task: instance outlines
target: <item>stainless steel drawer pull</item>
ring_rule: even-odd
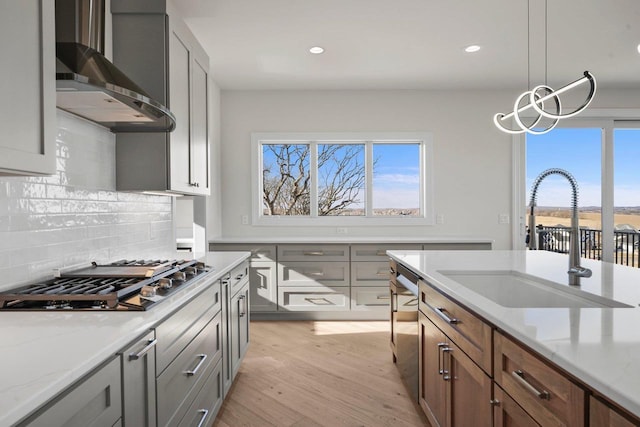
[[[308,256],[323,256],[324,254],[324,252],[322,251],[307,251],[303,252],[303,255]]]
[[[460,320],[456,318],[452,318],[445,314],[447,312],[446,308],[442,307],[436,307],[435,310],[438,315],[449,324],[457,324],[462,322]]]
[[[376,272],[376,273],[377,276],[386,277],[389,275],[389,272],[385,270]]]
[[[201,367],[208,356],[205,354],[200,354],[196,357],[201,359],[193,370],[188,370],[184,372],[187,376],[192,376],[196,374],[197,372]]]
[[[242,303],[242,307],[240,308],[239,306],[239,317],[244,317],[246,314],[246,297],[245,295],[241,295],[238,297],[239,305],[241,301]]]
[[[235,278],[236,280],[240,280],[244,277],[244,273],[242,273],[238,274]]]
[[[378,301],[379,300],[390,300],[391,298],[390,294],[388,295],[379,295],[376,297]]]
[[[205,409],[201,409],[197,411],[197,412],[202,414],[201,418],[197,426],[197,427],[201,427],[205,424],[203,424],[208,416],[209,410]]]
[[[376,256],[385,256],[386,254],[386,250],[379,250],[376,252]]]
[[[309,272],[305,272],[306,275],[318,277],[322,277],[326,274],[322,271],[311,271]]]
[[[538,390],[525,379],[525,373],[521,370],[512,371],[512,377],[521,385],[530,392],[539,398],[545,400],[550,400],[551,396],[549,392],[545,390],[541,391]]]
[[[443,342],[437,344],[438,348],[438,372],[441,376],[444,372],[444,370],[442,364],[442,349],[447,347],[447,343]]]
[[[334,305],[333,303],[325,298],[317,297],[306,297],[305,300],[315,305]]]
[[[129,360],[137,360],[140,358],[154,347],[155,347],[157,343],[157,339],[151,339],[147,341],[147,345],[141,350],[137,353],[130,353],[129,356]]]
[[[445,353],[449,353],[452,352],[452,348],[448,347],[446,347],[442,349],[443,357],[443,363],[442,361],[443,369],[443,380],[446,381],[450,380],[451,378],[450,374],[449,369],[446,368],[445,363],[445,361],[448,359],[445,357]]]

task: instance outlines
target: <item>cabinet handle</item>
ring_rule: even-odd
[[[443,363],[442,361],[443,369],[443,380],[447,381],[451,379],[450,372],[450,365],[448,370],[446,367],[445,362],[446,360],[445,353],[449,353],[452,352],[452,348],[448,347],[444,347],[442,350],[443,358]],[[451,365],[451,363],[448,364]]]
[[[305,251],[304,250],[303,255],[308,256],[323,256],[324,254],[324,252],[322,251]]]
[[[521,370],[512,371],[512,377],[522,386],[531,393],[541,399],[546,400],[550,400],[551,396],[549,392],[545,390],[541,391],[538,390],[525,379],[525,373]]]
[[[376,272],[377,277],[378,276],[385,277],[389,275],[389,272],[385,270],[381,271]]]
[[[438,367],[439,375],[441,375],[444,373],[443,366],[441,358],[442,354],[442,348],[446,348],[447,347],[447,343],[443,342],[437,344],[438,350]]]
[[[202,414],[201,418],[198,424],[197,423],[197,427],[201,427],[205,424],[203,424],[208,415],[209,411],[210,410],[205,409],[201,409],[197,411],[197,412]]]
[[[386,254],[386,250],[380,250],[376,251],[376,256],[385,256]]]
[[[496,406],[500,406],[500,401],[496,399],[490,399],[489,403],[491,404],[489,405]]]
[[[196,374],[197,372],[201,367],[208,356],[205,354],[200,354],[196,357],[201,359],[193,370],[188,370],[183,372],[188,376],[192,376]]]
[[[389,295],[377,295],[377,300],[388,300],[392,297]]]
[[[396,273],[396,272],[393,268],[389,268],[389,272],[391,275],[395,275]]]
[[[246,308],[245,295],[241,295],[237,298],[239,299],[239,303],[242,302],[242,308],[239,307],[239,317],[244,317],[246,313]]]
[[[396,292],[391,291],[390,293],[391,303],[391,312],[393,313],[397,313],[398,311],[398,293]]]
[[[157,339],[151,339],[147,341],[147,345],[141,350],[137,353],[130,353],[129,356],[129,360],[137,360],[149,351],[154,347],[155,347],[157,343]]]
[[[447,312],[446,308],[442,307],[436,307],[435,310],[438,315],[449,324],[457,324],[462,322],[459,319],[450,317],[445,314]]]
[[[306,297],[305,300],[315,305],[333,305],[333,303],[325,298],[321,298],[315,297],[317,298],[310,297]]]
[[[240,280],[244,277],[244,273],[242,273],[238,274],[235,278],[236,280]]]
[[[306,275],[318,277],[322,277],[326,274],[322,271],[311,271],[309,272],[305,272]]]

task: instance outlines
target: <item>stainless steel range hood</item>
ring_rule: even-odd
[[[61,109],[108,127],[114,132],[171,132],[175,127],[175,118],[168,108],[150,98],[141,88],[104,57],[104,0],[56,0],[56,55],[57,107]]]

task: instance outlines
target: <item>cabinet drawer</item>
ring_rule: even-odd
[[[541,425],[557,425],[584,426],[584,417],[585,391],[571,381],[557,370],[543,362],[537,357],[497,331],[494,335],[495,355],[495,381],[528,413]]]
[[[389,287],[351,287],[351,310],[364,310],[368,311],[375,310],[380,310],[389,311],[391,297]]]
[[[640,419],[633,418],[629,415],[625,415],[607,403],[591,395],[589,407],[590,416],[589,427],[631,427],[640,425]]]
[[[540,425],[528,414],[506,393],[497,385],[494,385],[494,397],[495,405],[493,406],[494,426],[497,427],[508,427],[512,426],[525,427],[539,427]]]
[[[159,325],[156,329],[156,337],[158,340],[156,347],[156,368],[159,375],[193,339],[215,315],[220,309],[220,285],[217,281],[216,283],[196,297]]]
[[[61,397],[53,401],[49,407],[42,410],[19,425],[33,427],[54,427],[58,426],[73,427],[110,427],[116,424],[122,415],[121,378],[120,357],[114,357],[111,361],[87,377],[69,391],[64,393]]]
[[[249,262],[244,262],[239,265],[235,267],[231,270],[229,274],[230,288],[230,295],[234,296],[236,292],[242,288],[243,285],[247,282],[249,274]]]
[[[351,262],[351,282],[352,286],[382,286],[387,287],[390,279],[390,270],[388,261],[380,261],[376,262]]]
[[[315,244],[313,245],[278,245],[278,261],[349,261],[349,245],[337,245]]]
[[[388,263],[389,258],[385,251],[389,250],[422,250],[422,244],[378,244],[374,245],[368,244],[355,244],[351,246],[351,261],[383,261]]]
[[[210,251],[246,251],[251,252],[251,261],[276,261],[276,246],[274,245],[241,244],[221,243],[211,243],[209,246]]]
[[[349,262],[289,262],[278,264],[278,286],[315,286],[324,285],[332,287],[341,286],[349,286]]]
[[[211,321],[157,379],[157,393],[158,405],[157,409],[159,425],[175,425],[177,421],[181,420],[202,385],[222,356],[221,341],[221,314],[219,314]]]
[[[278,295],[279,307],[279,311],[342,311],[349,310],[350,305],[349,288],[305,287],[292,287],[288,288],[279,288]]]
[[[491,376],[492,372],[492,354],[491,327],[482,320],[467,310],[438,292],[426,282],[419,280],[419,309],[431,320],[473,360],[486,372]]]
[[[217,413],[221,406],[223,400],[222,379],[222,362],[220,361],[216,365],[201,389],[196,398],[187,410],[183,418],[179,423],[179,427],[205,426],[211,426]]]

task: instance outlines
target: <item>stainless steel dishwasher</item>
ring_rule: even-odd
[[[390,285],[391,301],[391,345],[393,352],[393,360],[399,371],[404,384],[414,402],[418,402],[419,367],[418,363],[419,357],[418,297],[418,276],[401,265],[392,264]]]

